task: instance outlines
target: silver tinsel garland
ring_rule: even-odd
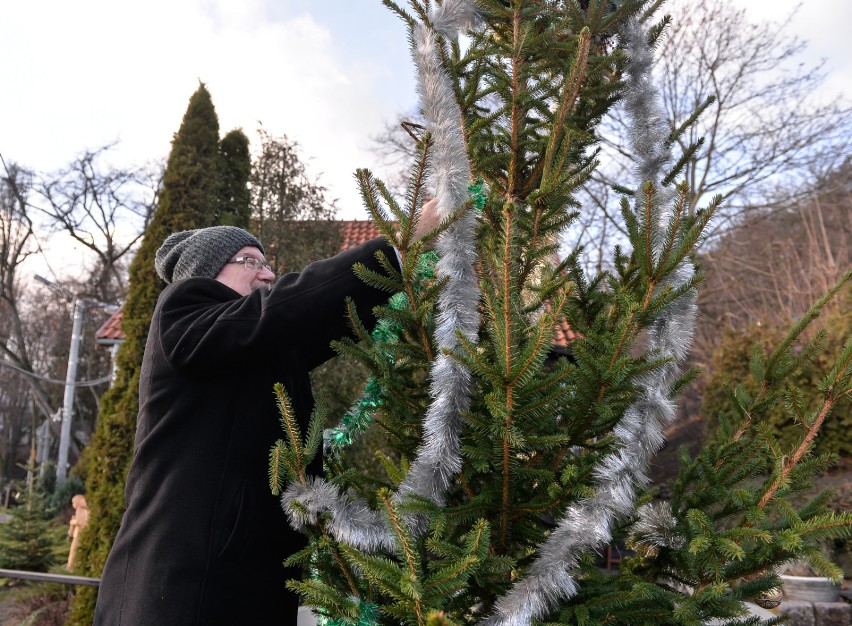
[[[436,269],[437,278],[446,277],[447,283],[439,295],[435,337],[439,353],[431,368],[430,402],[423,424],[424,440],[408,473],[393,499],[398,503],[411,496],[425,498],[440,505],[452,479],[461,469],[460,440],[460,415],[469,405],[471,378],[468,369],[445,353],[459,347],[458,333],[475,344],[479,326],[479,289],[475,269],[476,253],[474,235],[476,218],[473,211],[467,211],[438,238],[436,249],[440,256]],[[461,124],[461,115],[450,80],[440,62],[436,33],[453,38],[476,23],[477,11],[468,0],[444,0],[430,15],[433,28],[421,23],[412,32],[412,51],[418,71],[418,86],[423,112],[433,139],[429,176],[429,183],[438,199],[438,213],[444,219],[448,218],[468,201],[471,176]],[[329,512],[331,519],[330,528],[337,540],[362,550],[392,549],[395,537],[387,526],[385,514],[371,509],[362,501],[351,498],[323,479],[317,478],[304,484],[292,483],[280,500],[294,528],[316,523],[318,513]],[[414,532],[423,531],[422,519],[413,516],[406,519]]]
[[[613,432],[622,447],[603,459],[594,474],[595,495],[568,507],[556,528],[540,548],[538,556],[525,575],[496,605],[493,614],[480,623],[489,626],[527,626],[533,619],[542,618],[559,602],[577,594],[577,584],[574,576],[581,552],[604,547],[611,539],[611,526],[615,520],[630,514],[634,509],[636,488],[648,481],[646,473],[651,458],[664,442],[663,430],[674,417],[675,407],[669,398],[670,388],[679,371],[677,363],[685,357],[691,343],[695,312],[695,294],[691,293],[677,300],[659,315],[649,330],[648,348],[652,356],[673,359],[636,382],[642,394],[627,410]],[[667,141],[669,130],[665,123],[652,80],[653,55],[646,38],[646,32],[636,19],[627,25],[628,71],[629,77],[625,105],[631,120],[633,150],[639,162],[637,173],[640,185],[650,180],[656,189],[651,227],[653,231],[652,241],[655,258],[660,256],[664,236],[672,218],[673,190],[661,188],[664,167],[671,160]],[[684,261],[673,273],[668,282],[658,289],[682,286],[692,278],[695,270],[690,262]],[[637,194],[637,210],[645,200]]]
[[[674,531],[677,521],[674,517],[669,501],[643,505],[637,511],[637,522],[631,527],[630,542],[639,550],[655,554],[662,548],[680,549],[685,543],[685,538]]]
[[[396,497],[416,494],[440,505],[453,477],[461,471],[460,436],[460,414],[469,407],[471,377],[468,368],[445,353],[459,348],[458,332],[472,343],[477,343],[479,326],[479,295],[478,278],[475,271],[476,251],[474,236],[476,213],[469,210],[437,241],[436,250],[440,257],[436,267],[438,277],[449,277],[448,282],[439,295],[435,335],[439,353],[432,366],[430,394],[432,400],[423,421],[423,443]],[[433,140],[429,180],[437,198],[439,215],[447,219],[468,201],[471,175],[461,121],[461,112],[457,104],[450,79],[440,61],[436,33],[452,39],[473,26],[477,18],[476,10],[468,0],[447,0],[436,8],[431,17],[434,30],[421,23],[412,32],[413,54],[418,73],[418,87],[423,113]]]

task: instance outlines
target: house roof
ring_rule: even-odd
[[[125,336],[121,329],[122,309],[118,308],[98,329],[95,334],[96,343],[100,345],[112,345],[120,342],[124,340]]]
[[[351,248],[381,236],[381,233],[374,222],[371,220],[346,220],[344,221],[339,221],[342,236],[341,251]]]
[[[381,233],[372,220],[343,220],[336,222],[340,225],[342,238],[341,251],[345,250],[381,236]],[[125,337],[121,329],[122,309],[119,309],[108,318],[95,334],[96,342],[101,345],[111,345],[123,341]],[[553,342],[554,346],[565,348],[577,336],[563,320],[557,324]]]
[[[563,319],[556,324],[553,342],[554,345],[562,347],[567,347],[578,335],[568,326],[567,322]]]

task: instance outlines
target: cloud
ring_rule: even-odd
[[[33,0],[8,6],[0,28],[0,38],[13,62],[0,66],[5,95],[0,130],[0,150],[6,158],[43,171],[61,167],[79,151],[120,139],[117,161],[138,163],[165,157],[187,103],[199,80],[207,83],[218,111],[222,132],[241,126],[251,138],[258,121],[274,134],[285,134],[299,142],[312,174],[323,171],[323,181],[340,200],[346,217],[363,216],[352,177],[355,167],[370,166],[373,156],[364,150],[370,136],[380,130],[383,120],[393,117],[399,102],[382,97],[382,85],[394,71],[382,59],[360,57],[357,50],[343,49],[325,26],[309,13],[275,17],[269,0],[149,0],[143,4],[102,0]]]
[[[827,0],[815,3],[801,3],[796,0],[733,0],[736,5],[744,7],[752,18],[761,21],[782,21],[792,14],[793,18],[786,31],[787,35],[795,36],[806,42],[807,48],[801,59],[808,65],[816,65],[824,58],[827,75],[820,98],[827,101],[843,94],[848,99],[852,94],[852,40],[847,36],[848,25],[852,20],[852,4],[845,0]]]

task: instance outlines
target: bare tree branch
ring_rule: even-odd
[[[141,168],[114,168],[102,164],[112,146],[108,146],[82,152],[64,169],[42,177],[33,188],[45,202],[34,203],[34,207],[49,218],[54,228],[65,232],[95,255],[97,266],[94,279],[95,297],[102,300],[112,300],[118,292],[123,292],[125,287],[119,262],[126,257],[139,240],[155,206],[158,177]]]
[[[776,207],[777,189],[782,186],[788,200],[793,190],[806,194],[813,180],[837,168],[849,153],[852,140],[852,108],[840,98],[821,100],[818,95],[825,78],[823,64],[809,65],[801,61],[806,44],[788,33],[792,14],[777,22],[750,22],[744,9],[735,7],[729,0],[711,0],[699,3],[676,0],[670,6],[673,19],[660,44],[657,80],[661,86],[663,105],[674,131],[710,96],[715,99],[703,115],[678,138],[676,144],[683,151],[703,137],[704,143],[687,163],[678,179],[686,179],[693,191],[688,203],[692,212],[718,193],[725,199],[715,221],[713,236],[737,225],[745,214],[757,207]],[[607,222],[610,236],[620,237],[615,199],[601,194],[602,185],[610,187],[623,181],[633,166],[622,113],[617,107],[602,129],[604,151],[594,185],[588,186],[588,209],[595,212],[597,222]],[[602,231],[600,226],[572,234],[572,243],[594,241]]]

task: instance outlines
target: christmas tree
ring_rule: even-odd
[[[10,510],[10,519],[0,526],[0,568],[38,572],[46,572],[54,561],[50,516],[44,494],[30,486],[26,493],[19,497],[19,505]]]
[[[270,481],[293,525],[308,533],[311,545],[290,559],[312,573],[306,580],[289,582],[329,625],[400,624],[701,624],[718,617],[730,624],[756,623],[745,615],[742,600],[770,596],[778,581],[773,566],[802,556],[833,577],[839,574],[816,550],[817,541],[847,534],[852,516],[830,514],[825,494],[796,509],[790,500],[831,457],[810,455],[815,434],[852,382],[852,343],[825,375],[817,404],[809,407],[787,382],[819,348],[819,335],[794,349],[826,300],[821,300],[772,354],[754,353],[752,371],[761,384],[759,395],[733,390],[736,408],[717,439],[694,459],[685,458],[670,501],[653,501],[646,470],[674,416],[677,393],[695,376],[679,369],[690,344],[699,276],[691,258],[718,203],[688,212],[686,185],[672,185],[696,146],[674,160],[669,147],[695,118],[672,130],[663,119],[652,83],[653,46],[668,20],[653,21],[657,3],[494,0],[411,1],[409,9],[385,0],[409,27],[427,133],[418,138],[421,154],[402,202],[367,171],[357,173],[366,205],[384,234],[401,251],[401,273],[388,264],[389,278],[356,267],[363,279],[394,292],[372,333],[351,314],[361,343],[341,342],[338,349],[368,364],[373,374],[362,397],[324,437],[318,411],[303,442],[283,389],[277,389],[286,437],[271,451]],[[624,181],[622,215],[630,246],[612,251],[613,269],[593,276],[583,271],[578,250],[560,262],[555,257],[561,235],[581,209],[574,194],[595,166],[595,125],[619,98],[632,121],[633,150],[640,164],[634,181]],[[347,461],[346,446],[367,427],[385,429],[390,449],[380,452],[382,475],[360,475]],[[791,451],[778,444],[760,422],[762,411],[784,402],[805,432]],[[436,237],[434,259],[410,235],[426,194],[436,195],[444,220]],[[630,542],[637,554],[615,576],[601,575],[593,564],[596,554],[618,538]],[[550,350],[555,326],[564,321],[578,334],[567,357]],[[324,444],[325,478],[310,477],[305,469]]]

